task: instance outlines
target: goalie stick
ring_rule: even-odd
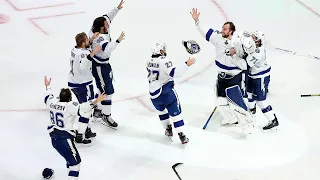
[[[176,168],[179,164],[180,165],[184,163],[177,163],[173,165],[172,168],[175,173],[179,179],[180,180],[182,180],[177,171],[176,172]]]

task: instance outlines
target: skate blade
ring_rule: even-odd
[[[271,132],[276,132],[280,131],[280,130],[279,126],[277,126],[272,128],[271,129],[265,130],[262,131],[269,133],[267,132],[273,133]]]
[[[112,129],[117,130],[117,127],[110,126],[109,124],[102,121],[101,120],[101,124],[103,124],[103,125]]]
[[[97,138],[97,136],[89,138],[85,138],[88,139],[93,140]]]
[[[169,141],[173,142],[173,136],[166,136],[171,140]]]
[[[77,148],[83,148],[90,147],[92,145],[92,141],[90,144],[76,143],[75,144]]]

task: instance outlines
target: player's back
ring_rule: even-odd
[[[149,88],[150,93],[154,92],[158,90],[170,82],[174,83],[173,82],[173,76],[170,75],[171,71],[173,71],[174,73],[172,62],[165,56],[160,56],[158,57],[154,57],[149,59],[146,66],[148,72]]]
[[[58,98],[51,96],[47,101],[46,103],[49,108],[50,112],[50,118],[48,126],[48,131],[51,132],[55,129],[58,130],[61,134],[63,136],[75,135],[73,130],[74,128],[73,127],[75,120],[77,116],[78,108],[78,103],[76,102],[60,102]]]
[[[87,49],[74,47],[71,51],[71,55],[70,62],[71,69],[69,73],[69,83],[74,84],[78,84],[91,83],[93,79],[92,76],[91,70],[92,66],[91,61],[90,63],[88,59],[87,61],[87,55],[91,54],[89,53],[91,52]]]

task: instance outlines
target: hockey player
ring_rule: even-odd
[[[51,79],[49,80],[45,77],[44,81],[46,88],[46,95],[44,99],[45,104],[49,107],[50,113],[50,120],[47,129],[49,131],[53,147],[54,147],[59,154],[65,158],[67,167],[69,171],[68,176],[68,180],[77,180],[79,175],[81,159],[78,151],[74,143],[75,133],[73,126],[76,119],[78,115],[81,117],[89,118],[91,115],[95,104],[102,101],[106,97],[103,93],[95,100],[92,103],[91,101],[80,104],[80,105],[76,102],[72,102],[72,95],[70,89],[61,89],[59,97],[55,97],[52,92],[50,88]]]
[[[83,32],[78,34],[77,34],[75,38],[76,42],[76,46],[71,50],[71,54],[70,63],[71,69],[69,73],[68,85],[75,95],[79,103],[86,102],[94,98],[94,92],[92,83],[93,79],[91,71],[93,56],[101,51],[102,47],[97,45],[96,49],[91,52],[87,49],[90,47],[89,40],[86,34]],[[79,117],[79,122],[75,140],[78,143],[87,144],[91,144],[91,140],[88,138],[93,138],[97,134],[92,132],[90,127],[88,127],[89,119],[84,117]]]
[[[92,66],[92,74],[95,79],[97,87],[101,93],[104,92],[108,95],[106,99],[99,104],[101,110],[101,114],[99,111],[95,111],[94,114],[95,117],[102,117],[102,124],[109,126],[115,129],[118,125],[111,116],[112,94],[114,94],[113,79],[113,74],[111,66],[109,62],[110,57],[112,52],[117,46],[124,38],[125,34],[126,33],[122,32],[119,37],[116,41],[112,41],[110,35],[110,24],[111,22],[121,8],[124,2],[125,1],[121,0],[120,4],[110,12],[103,16],[95,19],[92,26],[89,37],[93,36],[94,33],[99,33],[98,37],[93,40],[92,45],[92,49],[94,49],[98,46],[102,46],[102,51],[95,55],[93,59]]]
[[[220,31],[209,28],[204,28],[199,20],[199,16],[200,14],[197,9],[193,8],[191,14],[193,19],[195,22],[197,29],[204,38],[215,46],[216,52],[216,60],[215,62],[218,73],[216,88],[217,98],[217,108],[223,117],[222,124],[233,124],[238,123],[242,130],[245,134],[250,134],[253,130],[253,126],[254,126],[252,118],[244,101],[243,96],[245,96],[245,81],[247,66],[245,59],[236,57],[237,55],[234,57],[230,55],[230,50],[232,50],[237,39],[235,39],[234,34],[236,30],[235,25],[231,22],[226,22],[222,27],[221,33]],[[233,93],[237,94],[227,94],[226,92]],[[241,102],[241,105],[238,103]],[[233,101],[237,100],[237,102]]]
[[[270,80],[270,76],[271,66],[267,63],[266,59],[265,38],[264,34],[260,31],[256,31],[252,33],[252,37],[255,42],[256,48],[254,53],[248,55],[247,60],[250,67],[249,69],[249,73],[248,86],[247,90],[249,97],[249,108],[254,115],[256,112],[256,104],[260,108],[265,116],[269,122],[266,126],[263,127],[263,130],[278,130],[279,123],[275,114],[270,104],[266,101],[267,97],[267,91]]]
[[[160,120],[162,123],[165,130],[165,135],[171,138],[173,135],[171,122],[170,124],[170,116],[173,120],[173,124],[178,134],[182,144],[186,144],[189,140],[183,132],[184,121],[181,115],[181,108],[179,100],[176,92],[174,88],[174,78],[181,76],[189,67],[195,63],[195,59],[190,57],[180,69],[176,68],[171,61],[167,58],[166,49],[166,44],[162,42],[157,42],[152,45],[152,55],[150,59],[146,64],[146,68],[148,72],[149,86],[150,97],[153,104],[155,108],[158,112]]]

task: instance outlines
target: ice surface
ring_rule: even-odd
[[[113,40],[124,30],[127,34],[126,38],[112,54],[111,62],[114,70],[116,92],[111,113],[120,126],[117,131],[105,127],[98,123],[93,123],[93,130],[99,134],[90,148],[79,148],[82,160],[80,179],[149,180],[177,179],[171,168],[175,162],[184,162],[178,169],[183,180],[206,179],[232,180],[303,179],[317,179],[320,159],[319,121],[320,103],[318,97],[300,98],[300,94],[319,93],[320,61],[285,54],[268,50],[268,60],[272,67],[269,101],[277,115],[282,129],[276,133],[263,133],[260,129],[267,122],[261,112],[257,113],[258,128],[251,137],[243,140],[239,129],[220,127],[218,120],[220,115],[214,115],[206,131],[201,128],[214,107],[213,89],[216,73],[213,64],[215,56],[214,47],[203,39],[196,30],[189,12],[194,6],[200,10],[203,23],[218,30],[227,19],[233,21],[239,29],[254,30],[258,29],[263,30],[274,46],[319,56],[320,26],[318,16],[295,1],[260,0],[226,1],[200,0],[196,1],[188,0],[135,0],[126,2],[124,7],[113,21],[111,32]],[[10,22],[0,25],[0,76],[1,90],[0,117],[2,121],[0,132],[2,143],[0,150],[0,180],[30,180],[41,179],[42,168],[49,167],[55,170],[54,179],[65,179],[67,172],[64,161],[52,147],[46,127],[49,116],[43,103],[43,75],[53,77],[52,86],[56,93],[62,87],[66,87],[69,68],[69,52],[74,43],[74,35],[79,32],[88,32],[94,18],[107,12],[117,4],[118,0],[68,1],[39,1],[35,0],[23,1],[9,1],[21,9],[73,2],[71,5],[24,11],[16,11],[5,1],[0,2],[0,12],[10,17]],[[188,57],[180,41],[192,39],[200,43],[202,50],[196,55],[197,63],[181,78],[177,80],[176,89],[179,95],[186,124],[185,130],[191,144],[184,148],[180,145],[177,136],[172,143],[165,136],[161,125],[147,95],[148,91],[145,64],[150,55],[150,44],[157,40],[165,41],[168,46],[168,56],[176,63],[183,63]],[[312,0],[305,0],[304,3],[319,13],[320,3]],[[38,28],[31,23],[28,19],[32,19]]]

